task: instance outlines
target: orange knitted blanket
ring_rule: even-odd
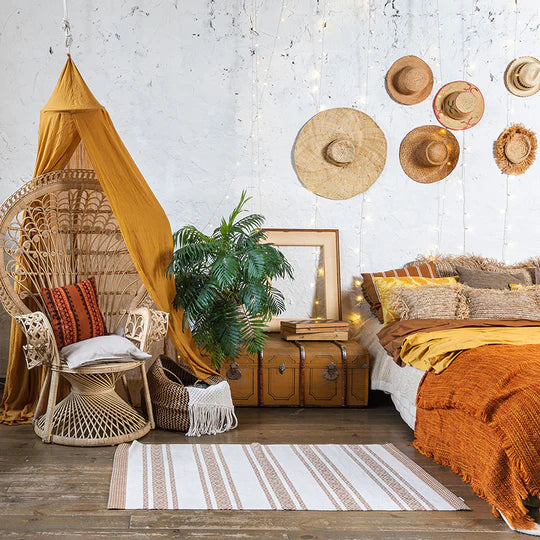
[[[422,381],[417,396],[417,411],[414,446],[422,453],[440,463],[448,466],[470,484],[475,493],[492,505],[494,515],[498,516],[497,508],[515,528],[527,529],[533,527],[533,521],[522,502],[530,495],[540,497],[540,345],[486,345],[461,353],[445,371],[439,374],[427,372]]]

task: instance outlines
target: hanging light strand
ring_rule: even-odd
[[[472,230],[472,228],[468,223],[469,214],[467,211],[466,188],[465,180],[466,164],[466,155],[470,149],[466,145],[466,130],[463,130],[461,140],[463,152],[462,151],[461,170],[461,178],[458,180],[461,185],[461,195],[459,198],[462,202],[462,224],[463,230],[462,251],[465,255],[467,248],[467,232]],[[465,38],[466,48],[466,53],[464,49],[464,58],[462,74],[462,79],[465,80],[469,77],[470,60],[471,44],[472,39],[473,19],[476,5],[476,1],[472,3],[471,10],[467,32],[467,37]]]
[[[312,92],[315,96],[315,101],[317,112],[321,111],[326,108],[321,103],[321,91],[323,80],[324,67],[326,58],[325,45],[325,34],[327,24],[326,15],[326,0],[323,0],[320,10],[321,16],[319,30],[320,34],[319,43],[320,41],[319,65],[315,67],[313,75],[314,81],[312,88]],[[318,225],[319,207],[319,195],[314,194],[313,215],[311,223],[316,229]]]
[[[501,212],[503,213],[503,229],[501,255],[503,261],[507,262],[507,247],[509,246],[508,233],[510,229],[509,220],[509,210],[511,194],[510,191],[510,175],[506,174],[505,183],[505,205]],[[516,0],[514,4],[514,28],[513,51],[513,58],[517,58],[518,30],[518,2]],[[511,113],[513,112],[512,101],[514,97],[508,90],[506,93],[506,123],[507,127],[510,126],[511,120]]]
[[[71,48],[73,41],[73,37],[71,31],[71,27],[70,22],[68,18],[68,13],[67,0],[63,0],[64,15],[62,21],[62,29],[65,34],[65,44],[66,52],[69,56],[71,52]]]
[[[367,51],[365,67],[365,75],[363,97],[361,101],[362,105],[367,105],[368,99],[369,73],[371,65],[372,51],[371,46],[372,42],[371,38],[372,34],[372,19],[374,20],[376,12],[372,7],[372,1],[368,0],[367,5]],[[364,255],[365,233],[365,223],[368,219],[365,213],[365,207],[369,200],[364,192],[361,199],[360,208],[359,238],[359,242],[357,250],[358,254],[358,266],[361,272],[365,269]]]
[[[438,181],[437,194],[437,221],[434,228],[436,233],[436,243],[433,247],[433,251],[437,254],[440,252],[443,236],[443,231],[446,212],[445,210],[447,178],[446,178],[439,182]],[[439,76],[438,81],[439,85],[442,84],[443,77],[442,68],[441,28],[439,4],[439,0],[437,0],[435,13],[436,15],[437,37],[438,55],[438,60],[435,62],[438,67]]]

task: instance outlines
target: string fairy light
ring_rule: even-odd
[[[462,245],[458,247],[462,250],[465,255],[467,248],[467,232],[473,230],[469,223],[468,216],[470,215],[467,211],[466,186],[466,155],[470,149],[466,144],[466,130],[463,130],[461,140],[462,153],[461,162],[461,177],[457,179],[461,187],[461,195],[457,197],[462,203],[462,228],[463,232]],[[473,23],[473,18],[475,10],[475,1],[472,4],[467,32],[468,34],[465,40],[467,51],[463,50],[464,63],[463,61],[462,80],[466,80],[470,74],[469,70],[470,66],[470,58]]]
[[[314,96],[316,112],[324,110],[327,106],[321,105],[321,90],[323,83],[323,76],[326,59],[325,42],[326,29],[327,25],[326,8],[326,0],[323,0],[322,4],[316,14],[320,13],[319,26],[318,30],[320,35],[319,39],[320,47],[320,51],[318,57],[318,65],[315,63],[312,73],[311,91]],[[319,208],[319,196],[315,192],[313,206],[313,215],[310,221],[314,228],[318,228]],[[317,270],[317,278],[322,278],[324,275],[324,267],[319,266],[320,253],[316,248],[313,253]],[[316,295],[314,299],[314,314],[316,319],[321,319],[320,313],[321,305],[320,299]]]
[[[366,44],[367,52],[365,66],[365,78],[363,86],[363,95],[360,101],[364,106],[368,104],[369,73],[371,67],[372,51],[372,43],[371,39],[373,31],[372,28],[372,21],[375,23],[376,10],[372,7],[372,0],[368,0],[367,5],[364,4],[367,9],[367,40]],[[365,223],[371,219],[371,216],[365,214],[366,205],[370,200],[363,191],[360,202],[360,221],[358,229],[359,237],[358,246],[356,249],[358,256],[358,266],[361,272],[365,269],[364,255],[365,237],[366,232]],[[356,298],[358,302],[362,302],[363,298],[359,300],[357,299],[362,297],[359,294]]]
[[[503,221],[502,244],[501,252],[502,260],[508,263],[507,256],[507,247],[511,245],[508,239],[508,231],[512,229],[508,223],[509,219],[509,211],[511,194],[510,189],[510,181],[511,175],[507,174],[505,176],[505,201],[504,208],[500,210],[503,215]],[[518,4],[517,0],[514,3],[514,29],[513,52],[513,57],[517,58],[517,45],[519,40],[518,33]],[[512,101],[514,97],[508,90],[506,93],[506,123],[507,127],[510,126],[510,117],[513,112]]]
[[[239,171],[249,150],[251,184],[247,187],[251,189],[257,188],[259,203],[259,210],[262,214],[262,184],[264,180],[261,175],[261,164],[260,125],[261,111],[266,90],[269,85],[269,79],[272,63],[275,53],[281,25],[285,20],[286,1],[282,0],[275,31],[273,35],[273,42],[267,64],[261,81],[259,77],[261,60],[261,44],[258,39],[263,34],[270,37],[272,34],[260,32],[258,28],[258,9],[257,0],[252,0],[248,17],[250,40],[249,51],[251,59],[250,74],[251,78],[250,93],[250,130],[245,143],[242,146],[242,151],[236,162],[236,167]],[[224,191],[224,195],[219,203],[214,206],[214,212],[204,228],[213,228],[212,222],[220,210],[225,200],[229,199],[232,184],[237,180],[237,175],[233,175]],[[253,185],[256,181],[257,186]]]
[[[439,254],[441,245],[442,245],[444,224],[446,215],[446,190],[448,177],[443,179],[443,180],[437,183],[437,222],[433,228],[436,235],[436,243],[432,248],[433,254]],[[438,82],[440,86],[443,80],[442,63],[441,30],[439,0],[437,0],[435,13],[436,17],[437,43],[438,51],[436,63],[438,70]]]

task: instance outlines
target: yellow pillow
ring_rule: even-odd
[[[524,285],[520,284],[512,284],[511,282],[510,287],[510,289],[513,290],[518,290],[523,289]]]
[[[392,290],[397,287],[414,288],[430,285],[440,285],[440,286],[457,284],[457,278],[453,276],[451,277],[436,278],[414,277],[372,277],[382,306],[384,322],[385,324],[399,319],[399,315],[390,307]]]

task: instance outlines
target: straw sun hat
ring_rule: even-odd
[[[533,57],[529,56],[523,56],[515,59],[509,64],[505,72],[505,84],[509,92],[517,96],[524,97],[530,96],[536,93],[540,90],[540,61]]]
[[[388,92],[393,99],[398,102],[406,105],[410,105],[419,103],[427,98],[431,92],[433,85],[433,75],[429,66],[421,59],[415,56],[406,56],[399,59],[392,65],[387,74],[386,79],[386,84]]]
[[[448,130],[435,125],[427,125],[416,128],[407,134],[400,145],[400,162],[405,173],[416,182],[423,183],[433,183],[441,180],[450,174],[457,164],[460,152],[459,144],[455,136]]]
[[[365,191],[373,184],[383,171],[386,159],[387,147],[385,135],[371,117],[355,109],[349,108],[335,108],[320,112],[309,120],[300,131],[294,147],[294,162],[297,174],[307,189],[323,197],[336,200],[347,199]]]
[[[468,129],[476,125],[482,117],[484,112],[484,99],[479,89],[471,83],[464,81],[454,81],[442,87],[437,93],[434,99],[433,108],[435,115],[440,123],[447,128],[455,130],[463,130]]]
[[[504,130],[500,135],[495,143],[494,151],[496,161],[502,172],[511,175],[518,175],[522,174],[531,166],[535,159],[537,144],[537,140],[535,134],[521,125],[512,125]]]

